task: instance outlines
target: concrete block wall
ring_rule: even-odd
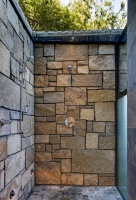
[[[0,120],[11,120],[11,124],[0,125],[0,200],[9,200],[11,190],[15,190],[15,195],[14,200],[22,199],[23,200],[27,197],[34,185],[34,176],[31,175],[31,169],[34,169],[34,87],[34,66],[32,62],[27,62],[25,66],[26,68],[26,73],[24,74],[20,73],[20,69],[22,69],[28,57],[33,54],[33,43],[29,36],[20,19],[16,13],[11,1],[0,0]]]
[[[115,46],[110,44],[100,44],[102,45],[95,44],[83,45],[73,44],[36,44],[35,47],[35,129],[36,139],[35,150],[36,184],[51,184],[97,186],[98,185],[115,185]],[[72,116],[75,120],[75,126],[72,128],[65,126],[65,119]],[[68,70],[68,65],[73,67],[71,74]]]

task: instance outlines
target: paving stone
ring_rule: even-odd
[[[55,60],[58,61],[63,61],[67,60],[65,61],[71,60],[69,61],[80,60],[87,60],[88,58],[88,45],[63,45],[57,44],[55,50]]]

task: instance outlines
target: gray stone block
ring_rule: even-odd
[[[0,72],[4,73],[5,75],[9,77],[10,75],[10,52],[4,45],[0,40]]]

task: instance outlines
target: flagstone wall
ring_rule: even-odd
[[[74,185],[83,185],[87,186],[92,185],[115,185],[115,46],[110,44],[88,44],[35,44],[35,127],[36,141],[35,148],[36,184],[51,184]],[[67,117],[73,117],[75,120],[75,126],[71,128],[65,125],[65,121]],[[68,66],[72,66],[71,74],[68,70]]]

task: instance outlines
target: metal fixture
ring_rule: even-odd
[[[2,126],[6,124],[11,124],[12,121],[11,120],[7,120],[1,119],[0,122],[0,126]]]
[[[35,57],[31,56],[29,57],[28,57],[24,63],[24,66],[20,69],[19,70],[20,73],[25,73],[26,71],[26,63],[29,62],[33,63],[34,65],[34,58]]]
[[[70,73],[72,72],[73,67],[69,65],[67,68]]]
[[[71,85],[72,83],[72,73],[71,75],[73,68],[70,64],[67,68],[70,74],[68,78],[68,80],[70,83]]]
[[[31,169],[31,176],[35,175],[34,174],[34,169]]]
[[[13,189],[10,193],[10,199],[14,199],[13,198],[15,195],[15,193]]]
[[[66,117],[65,124],[66,126],[72,128],[72,134],[75,135],[75,119],[72,117],[68,117],[67,119]]]

